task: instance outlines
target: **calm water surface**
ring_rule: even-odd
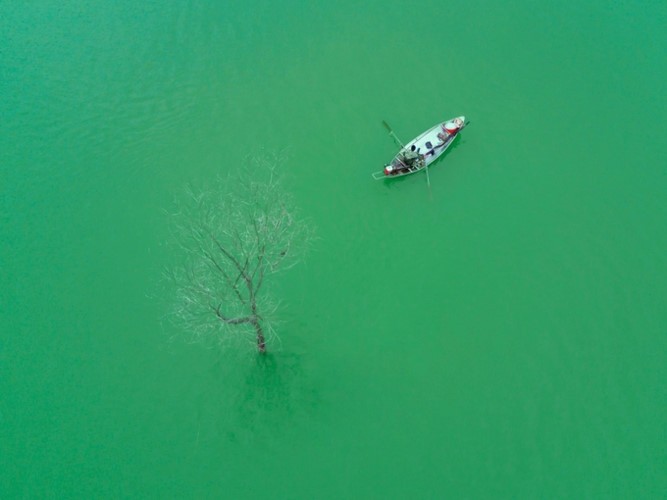
[[[666,294],[667,250],[665,178],[667,105],[664,97],[667,3],[655,1],[366,2],[230,1],[13,1],[0,0],[0,498],[188,497],[260,498],[658,498],[667,492]],[[172,339],[178,332],[166,321],[171,293],[161,282],[162,269],[177,257],[169,241],[167,208],[189,181],[203,186],[218,174],[236,171],[248,153],[284,150],[288,153],[288,183],[304,213],[318,226],[320,240],[307,262],[275,283],[286,303],[280,341],[266,360],[257,360],[252,351],[221,353]],[[375,182],[370,177],[396,150],[381,124],[386,119],[405,141],[447,117],[466,114],[473,123],[426,178],[420,174],[392,182]]]

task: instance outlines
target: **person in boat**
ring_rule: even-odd
[[[420,157],[419,151],[414,144],[409,148],[403,151],[400,158],[401,162],[405,165],[407,169],[409,169],[418,165]]]
[[[385,167],[385,175],[395,175],[401,173],[405,173],[410,171],[417,167],[417,168],[423,166],[424,155],[420,154],[420,150],[413,144],[410,149],[405,149],[401,150],[395,159],[391,164]]]
[[[416,164],[419,159],[419,154],[414,144],[413,144],[409,150],[407,149],[403,152],[401,156],[402,156],[401,160],[407,167],[411,168]]]

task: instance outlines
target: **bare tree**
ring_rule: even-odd
[[[275,333],[270,321],[280,304],[272,298],[267,286],[270,276],[295,265],[305,253],[313,234],[310,224],[298,217],[290,196],[281,186],[278,172],[279,160],[267,158],[254,158],[242,176],[218,181],[218,185],[209,191],[188,189],[186,199],[174,215],[174,237],[184,254],[183,262],[171,270],[170,277],[177,290],[177,304],[174,316],[196,341],[216,341],[220,343],[245,336],[252,338],[259,352],[265,353],[267,342]],[[258,180],[262,173],[264,180]]]

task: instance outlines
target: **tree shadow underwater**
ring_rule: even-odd
[[[202,392],[197,407],[198,441],[210,440],[246,444],[260,441],[267,443],[293,429],[298,422],[306,421],[318,406],[319,399],[306,370],[302,354],[279,352],[253,354],[250,358],[228,357],[220,360],[211,369],[221,377],[222,382],[218,387]]]

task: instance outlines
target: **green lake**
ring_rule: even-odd
[[[380,498],[663,498],[667,493],[667,114],[667,4],[663,1],[347,1],[190,0],[178,2],[112,0],[0,0],[0,498]],[[283,306],[278,341],[262,359],[250,347],[223,351],[188,342],[168,320],[174,292],[163,279],[163,270],[180,258],[170,239],[169,209],[189,184],[206,186],[220,175],[239,172],[247,155],[285,154],[286,184],[301,211],[317,228],[318,238],[305,261],[273,282]],[[405,142],[438,122],[463,114],[472,122],[429,173],[378,182],[371,178],[398,150],[382,123],[384,119]]]

